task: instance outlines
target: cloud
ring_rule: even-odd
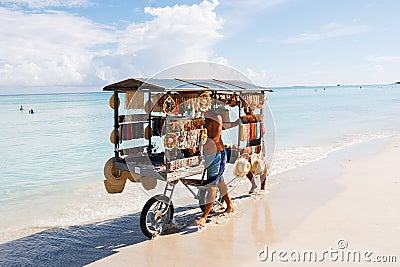
[[[400,56],[394,55],[390,56],[371,56],[367,57],[367,60],[371,62],[380,63],[400,63]]]
[[[218,4],[218,1],[204,1],[199,4],[189,5],[176,5],[172,7],[165,7],[159,8],[145,7],[144,12],[154,17],[153,19],[139,24],[132,23],[123,30],[117,33],[118,44],[118,48],[115,54],[116,58],[122,55],[135,55],[134,61],[140,63],[140,69],[144,72],[148,74],[152,71],[180,63],[191,61],[200,61],[209,60],[215,57],[212,47],[217,41],[223,37],[220,32],[223,26],[223,19],[218,17],[214,10]]]
[[[256,70],[249,68],[247,68],[246,71],[246,75],[254,84],[264,86],[267,84],[267,71],[264,69]]]
[[[343,25],[336,23],[330,23],[325,25],[320,29],[316,31],[311,31],[304,33],[299,34],[293,37],[289,38],[284,41],[287,43],[299,43],[316,41],[320,40],[340,37],[347,36],[351,36],[363,33],[369,30],[365,25]]]
[[[87,19],[62,12],[47,12],[38,14],[19,11],[13,11],[0,7],[0,24],[4,26],[0,28],[1,41],[0,39],[0,85],[38,85],[36,86],[68,84],[73,85],[84,83],[92,70],[91,61],[96,54],[90,49],[95,46],[109,43],[112,38],[112,34],[106,26],[98,25]]]
[[[101,85],[134,76],[151,76],[154,72],[175,64],[192,61],[206,61],[218,58],[213,49],[214,44],[223,37],[220,32],[223,26],[223,20],[217,16],[214,10],[219,2],[214,0],[192,5],[178,5],[159,8],[146,7],[144,11],[152,18],[142,23],[131,23],[123,29],[117,29],[107,25],[98,24],[86,18],[65,12],[53,11],[30,12],[0,7],[0,36],[0,83],[2,87],[16,85],[26,86],[83,85]]]
[[[35,9],[37,8],[56,7],[86,7],[91,5],[90,1],[86,0],[0,0],[0,3],[9,6],[22,6]]]

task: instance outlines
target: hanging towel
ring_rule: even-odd
[[[122,136],[123,140],[130,140],[135,139],[144,138],[144,123],[132,123],[130,124],[124,124],[123,127]]]

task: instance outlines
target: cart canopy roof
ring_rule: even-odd
[[[270,91],[272,90],[243,81],[239,80],[229,80],[207,79],[181,79],[177,78],[171,79],[153,79],[132,78],[108,85],[103,88],[104,91],[112,91],[123,92],[139,90],[157,92],[169,92],[176,91],[174,92],[185,91],[217,91],[251,93]]]

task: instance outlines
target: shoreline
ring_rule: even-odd
[[[51,202],[44,195],[36,199],[38,205],[38,210],[26,209],[32,203],[26,198],[13,203],[14,208],[16,206],[21,207],[8,212],[5,206],[1,212],[5,218],[2,222],[0,237],[0,244],[6,243],[51,229],[60,228],[77,227],[115,219],[134,213],[140,212],[143,204],[147,201],[150,196],[143,194],[135,184],[128,183],[123,193],[116,195],[109,195],[105,192],[102,180],[85,185],[73,189],[74,200],[70,203],[65,201],[71,197],[71,192],[64,191],[50,196]],[[268,181],[269,186],[272,190],[282,182],[287,174],[298,168],[319,162],[339,151],[355,145],[375,140],[383,139],[394,135],[389,133],[383,134],[375,133],[377,134],[356,135],[348,137],[342,139],[322,146],[318,145],[308,147],[304,146],[279,150],[275,154],[275,159]],[[248,181],[246,180],[239,184],[242,188],[236,190],[238,196],[242,196],[247,193],[247,189]],[[24,214],[31,214],[26,218],[17,216],[25,209]],[[186,188],[180,188],[183,196],[188,193]],[[123,205],[120,203],[133,203],[133,206]],[[105,201],[106,205],[100,206],[97,204]],[[177,205],[180,200],[177,197],[174,201]],[[152,192],[151,194],[158,194],[163,192]],[[193,200],[188,202],[193,205]],[[70,209],[64,208],[69,205]],[[7,214],[12,216],[6,217]]]
[[[382,138],[345,147],[328,155],[328,157],[317,161],[270,177],[279,183],[274,184],[269,193],[235,198],[236,213],[226,216],[214,216],[211,223],[199,232],[194,225],[176,233],[160,236],[150,241],[141,234],[139,223],[140,212],[97,223],[45,230],[39,233],[5,243],[0,245],[0,256],[6,263],[25,262],[40,264],[57,262],[61,265],[75,265],[111,266],[135,263],[142,266],[165,264],[186,265],[190,262],[194,265],[215,264],[238,266],[265,264],[257,259],[257,252],[266,245],[288,249],[305,246],[310,239],[314,242],[314,237],[301,235],[302,227],[309,231],[316,230],[323,218],[330,218],[331,214],[319,215],[326,206],[336,202],[340,196],[349,190],[341,177],[347,173],[347,168],[352,169],[355,162],[363,162],[371,157],[381,157],[400,144],[400,136]],[[201,213],[199,208],[187,207],[178,209],[176,221],[189,223]],[[334,238],[317,242],[320,247],[335,245],[336,239],[343,237],[339,235]],[[238,186],[247,191],[250,182],[246,181]],[[400,228],[391,229],[400,235]],[[349,240],[351,245],[356,244],[353,240]],[[322,230],[319,235],[327,235]],[[400,248],[395,243],[391,246]],[[333,205],[332,210],[339,208]],[[349,181],[355,180],[350,176]],[[32,262],[32,257],[36,259]]]
[[[267,245],[271,245],[275,249],[325,249],[335,245],[338,239],[346,237],[351,247],[368,248],[380,254],[394,254],[400,248],[393,238],[390,246],[374,246],[375,238],[365,238],[363,234],[376,228],[374,219],[384,222],[384,215],[380,210],[385,198],[391,198],[391,204],[398,203],[387,207],[393,211],[393,221],[385,223],[389,227],[381,229],[387,237],[400,235],[400,213],[398,209],[400,202],[393,188],[390,195],[376,195],[379,202],[375,204],[373,211],[362,205],[363,201],[368,202],[369,194],[356,194],[360,191],[359,186],[379,186],[388,190],[393,184],[387,185],[388,179],[392,183],[397,179],[397,186],[400,186],[400,179],[392,177],[392,169],[384,170],[389,167],[400,170],[400,166],[384,164],[388,161],[395,161],[400,155],[400,137],[396,136],[367,142],[348,147],[334,153],[327,158],[311,164],[297,168],[280,175],[290,183],[283,182],[274,187],[272,192],[264,196],[260,195],[249,198],[237,205],[237,213],[231,215],[228,222],[221,225],[215,224],[195,233],[188,235],[174,234],[115,250],[116,254],[93,263],[89,266],[101,266],[122,265],[134,262],[142,267],[163,264],[181,266],[191,263],[194,267],[206,264],[219,264],[223,266],[245,266],[266,265],[257,259],[257,253]],[[361,177],[355,176],[365,165],[377,172],[387,180],[378,181],[372,176]],[[352,207],[353,194],[363,196]],[[357,219],[349,220],[356,213],[362,214],[359,222]],[[364,232],[357,232],[361,224]],[[376,162],[376,166],[372,166],[370,162]],[[359,179],[366,183],[358,184]],[[347,216],[336,215],[341,212]],[[330,262],[323,262],[325,267]]]

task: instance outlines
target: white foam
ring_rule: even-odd
[[[348,136],[341,140],[334,143],[323,146],[307,146],[278,150],[276,151],[270,174],[271,175],[282,173],[292,169],[312,163],[328,157],[329,154],[349,146],[373,140],[393,136],[399,133],[381,133],[379,134],[360,134],[352,136]]]
[[[46,210],[45,206],[42,212],[43,216],[39,219],[34,220],[21,223],[17,225],[9,225],[3,229],[0,238],[0,242],[5,242],[23,236],[47,229],[94,223],[111,219],[130,214],[140,211],[143,206],[150,196],[141,190],[136,184],[128,182],[122,194],[108,195],[101,181],[87,185],[83,185],[69,197],[69,201],[67,205],[64,204],[65,199],[60,198],[60,203],[58,209]],[[353,136],[348,136],[340,141],[322,146],[295,147],[276,151],[268,182],[270,186],[280,182],[273,178],[273,175],[285,172],[292,169],[312,163],[327,157],[330,153],[352,145],[395,135],[396,133],[383,133],[381,134],[361,134]],[[177,191],[175,197],[188,197],[187,193]],[[242,179],[239,184],[246,185],[248,179]]]

